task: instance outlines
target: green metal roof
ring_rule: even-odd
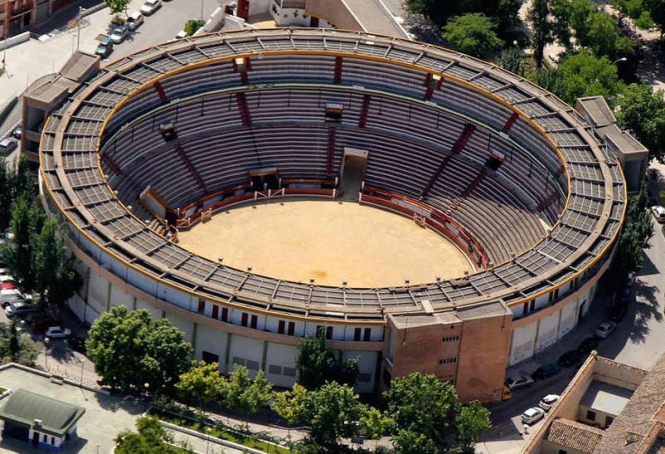
[[[0,403],[0,419],[7,421],[32,427],[41,432],[62,437],[81,418],[86,409],[22,389],[18,389]],[[41,420],[40,428],[35,428],[35,419]]]

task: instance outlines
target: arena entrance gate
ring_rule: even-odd
[[[366,173],[368,161],[368,151],[360,149],[345,147],[340,174],[340,181],[339,192],[341,198],[351,200],[357,200]]]
[[[253,191],[261,191],[274,190],[279,188],[279,180],[277,168],[265,168],[250,170],[249,174],[251,185]]]

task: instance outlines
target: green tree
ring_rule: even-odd
[[[620,57],[629,57],[634,54],[633,43],[629,38],[621,35],[615,19],[607,13],[601,12],[597,12],[591,15],[589,26],[589,31],[586,39],[582,40],[580,44],[591,48],[597,57],[605,56],[612,61]]]
[[[207,403],[224,395],[224,391],[227,384],[226,379],[219,373],[219,363],[209,363],[193,361],[190,369],[186,372],[180,375],[180,379],[176,387],[181,396],[185,397],[192,396],[199,400],[201,411],[205,412],[205,407]]]
[[[552,0],[551,7],[551,14],[554,19],[551,24],[553,37],[569,51],[573,51],[573,37],[578,43],[586,41],[589,31],[590,18],[595,11],[594,5],[588,0]]]
[[[534,51],[534,57],[537,68],[541,68],[544,60],[544,49],[547,44],[553,42],[552,27],[549,17],[551,11],[550,0],[533,0],[530,8],[528,9],[526,18],[532,29],[532,44]]]
[[[511,72],[515,74],[523,77],[525,74],[524,63],[524,59],[520,48],[516,46],[512,46],[503,50],[499,59],[498,65]]]
[[[8,342],[9,351],[12,361],[17,361],[20,351],[20,336],[18,327],[15,319],[12,319],[9,325],[9,344]]]
[[[649,150],[649,159],[656,159],[661,163],[665,162],[665,100],[663,91],[659,90],[654,92],[651,85],[643,84],[630,84],[621,94],[618,99],[617,121],[620,127],[629,131]]]
[[[502,40],[498,38],[495,32],[496,28],[496,23],[482,13],[471,13],[452,18],[443,28],[443,38],[456,50],[477,57],[481,57],[497,50],[501,48],[504,44]]]
[[[44,221],[44,216],[42,211],[32,206],[29,198],[26,194],[22,194],[15,202],[12,209],[12,215],[10,223],[10,230],[13,235],[12,239],[3,245],[2,250],[3,256],[10,270],[23,290],[30,293],[35,287],[35,275],[33,266],[34,254],[34,240],[35,232],[40,230]]]
[[[117,15],[126,11],[131,1],[132,0],[104,0],[106,5],[109,9],[111,13]]]
[[[582,97],[599,95],[604,96],[609,104],[613,105],[616,97],[624,88],[617,75],[617,67],[610,62],[607,57],[596,57],[590,51],[586,50],[579,53],[565,56],[555,72],[556,76],[561,78],[560,85],[562,91],[561,96],[563,100],[574,106],[577,98]]]
[[[272,385],[267,382],[263,371],[259,371],[253,380],[250,378],[248,370],[245,366],[234,365],[234,369],[229,378],[227,392],[227,403],[231,408],[245,416],[246,422],[249,415],[255,413],[267,404],[273,398]]]
[[[646,10],[649,14],[654,23],[659,27],[661,35],[661,40],[665,29],[665,0],[643,0],[643,5]]]
[[[481,403],[477,401],[473,401],[468,405],[461,408],[455,419],[455,425],[457,437],[457,449],[461,452],[475,453],[474,445],[486,429],[487,430],[491,425],[490,414],[489,410],[483,407]]]
[[[153,322],[147,309],[130,312],[123,306],[118,306],[103,314],[92,325],[86,345],[89,356],[95,364],[95,371],[102,377],[101,384],[109,386],[113,391],[137,394],[144,390],[146,383],[151,393],[158,395],[173,393],[178,379],[190,366],[188,359],[192,352],[192,347],[184,338],[183,333],[172,325],[168,319],[163,319]]]
[[[307,393],[307,389],[296,382],[292,389],[293,390],[276,393],[274,402],[272,408],[287,424],[288,438],[290,441],[290,428],[301,420],[302,414],[303,403]]]
[[[377,409],[373,407],[369,407],[365,413],[360,419],[360,425],[363,435],[370,440],[378,440],[385,434],[391,431],[394,426],[394,421]]]
[[[358,358],[351,358],[341,362],[336,359],[332,351],[328,349],[325,336],[325,329],[321,329],[315,338],[307,336],[302,339],[298,345],[299,353],[296,359],[299,375],[299,383],[310,391],[319,388],[328,381],[335,381],[352,386],[354,386],[356,382],[359,370],[358,363]]]
[[[321,448],[323,452],[339,452],[339,439],[356,436],[360,431],[359,421],[365,415],[366,407],[359,401],[359,397],[351,387],[334,382],[330,382],[323,385],[320,389],[308,392],[303,402],[303,417],[311,426],[310,434],[312,438]]]
[[[189,36],[193,36],[205,23],[206,22],[200,19],[191,19],[193,20],[188,20],[185,24],[183,29],[187,34]]]
[[[74,267],[73,258],[68,253],[63,239],[59,232],[56,218],[52,217],[45,221],[40,234],[34,238],[34,258],[35,288],[41,295],[40,301],[60,307],[64,306],[67,300],[81,287],[83,282],[81,277]]]
[[[167,443],[167,441],[172,441],[172,436],[166,432],[162,425],[156,418],[150,417],[140,417],[136,422],[137,432],[125,431],[122,432],[115,438],[116,446],[115,452],[119,454],[162,454],[179,453],[183,451],[174,447]],[[186,452],[195,452],[190,450],[183,450]]]

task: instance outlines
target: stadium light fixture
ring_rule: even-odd
[[[314,277],[310,277],[309,280],[310,284],[314,284],[315,280],[315,278]]]
[[[252,264],[251,266],[250,264],[248,267],[247,265],[247,270],[248,272],[252,272],[253,268]]]
[[[224,257],[222,256],[220,256],[217,258],[218,262],[222,263],[224,259]]]
[[[347,286],[348,284],[348,282],[345,278],[342,282],[343,287],[344,286]]]
[[[408,285],[410,284],[410,280],[409,278],[405,278],[405,284]]]

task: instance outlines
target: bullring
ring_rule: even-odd
[[[88,323],[114,305],[149,309],[155,317],[167,316],[193,343],[196,357],[219,361],[221,371],[229,371],[236,362],[266,373],[269,380],[283,387],[294,383],[298,339],[323,328],[340,357],[360,357],[359,392],[370,392],[388,385],[391,378],[419,370],[454,382],[462,399],[499,400],[505,368],[547,348],[572,329],[588,309],[599,279],[606,268],[622,222],[626,199],[625,182],[615,157],[575,110],[539,87],[496,66],[455,52],[398,38],[335,30],[276,29],[219,33],[159,45],[114,62],[83,86],[45,124],[40,151],[42,187],[49,210],[69,224],[69,243],[87,279],[82,298],[71,306]],[[278,195],[335,197],[344,181],[343,166],[357,157],[362,164],[361,202],[407,215],[448,237],[475,263],[477,270],[453,279],[378,288],[329,287],[274,279],[198,257],[174,243],[174,234],[227,205]],[[163,209],[166,222],[155,232],[154,213]]]

